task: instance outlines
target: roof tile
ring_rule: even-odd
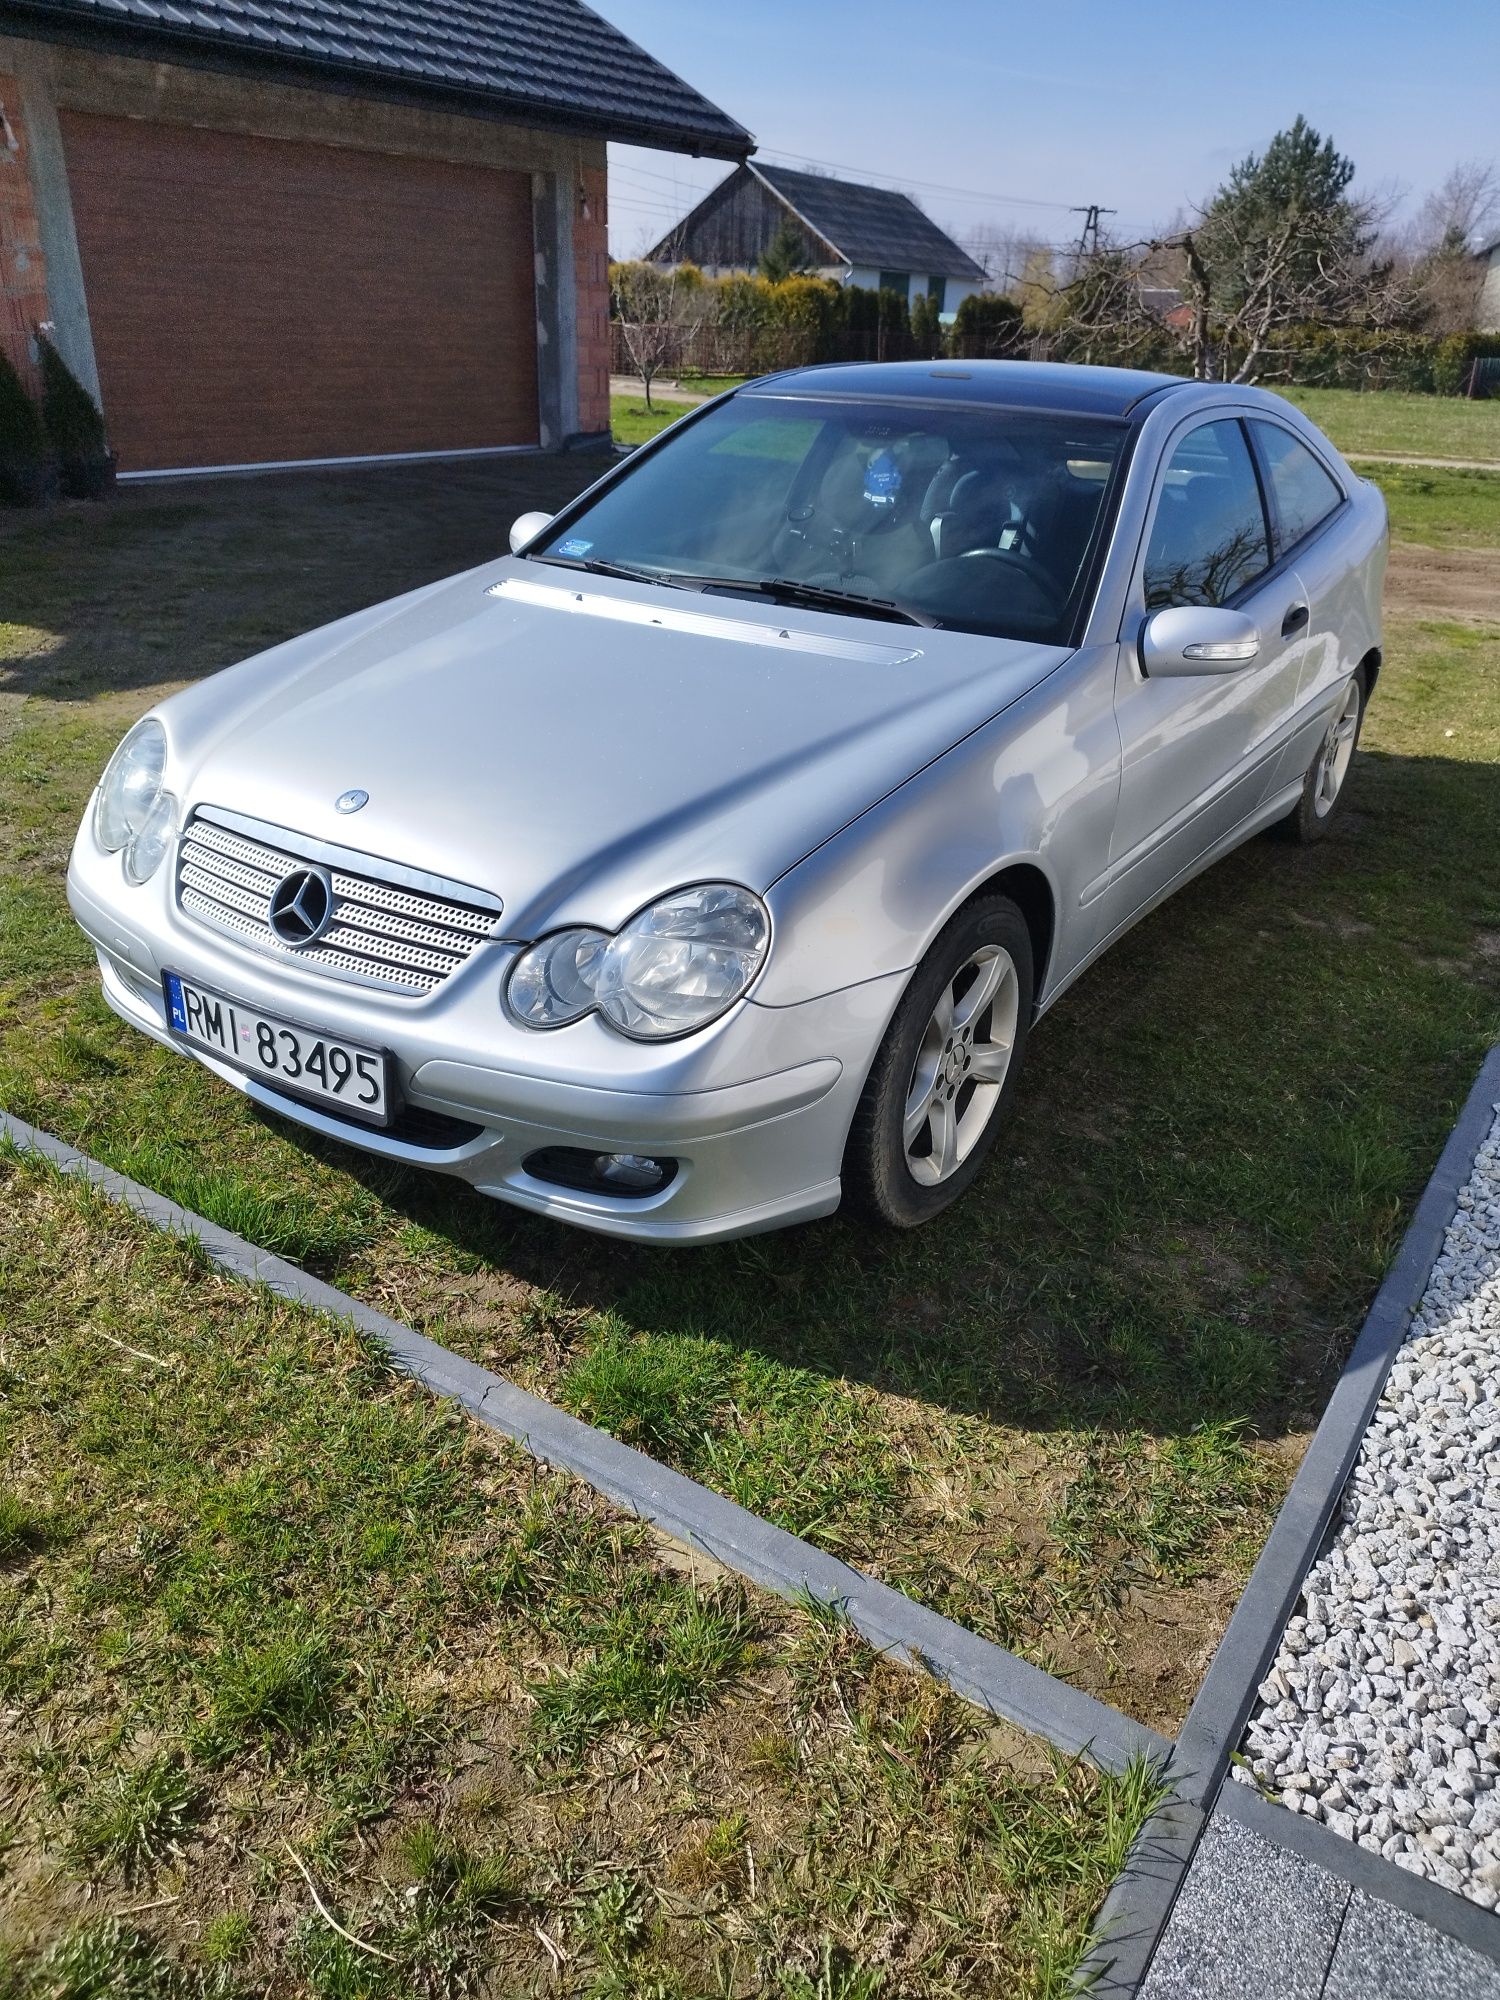
[[[214,44],[281,52],[301,63],[336,63],[396,81],[462,89],[466,95],[492,96],[524,118],[528,104],[558,120],[625,140],[739,158],[754,147],[747,130],[580,0],[284,0],[270,8],[245,0],[193,0],[190,6],[141,0],[9,0],[8,13],[35,21],[96,21],[116,31],[126,24]]]

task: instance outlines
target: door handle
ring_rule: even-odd
[[[1287,638],[1307,624],[1309,619],[1309,607],[1304,603],[1296,603],[1289,607],[1284,616],[1281,627],[1281,637]]]

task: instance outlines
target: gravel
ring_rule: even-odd
[[[1345,1493],[1335,1538],[1310,1572],[1247,1729],[1235,1776],[1349,1839],[1492,1910],[1500,1903],[1500,1125],[1498,1118],[1478,1153],[1409,1333],[1395,1361]]]

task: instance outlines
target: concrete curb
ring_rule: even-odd
[[[1171,1747],[1162,1736],[799,1538],[490,1372],[448,1352],[411,1329],[0,1110],[0,1139],[86,1181],[162,1230],[195,1238],[220,1268],[349,1324],[382,1346],[393,1366],[515,1441],[544,1463],[571,1471],[614,1502],[751,1581],[783,1597],[836,1604],[871,1645],[903,1663],[932,1674],[977,1707],[1044,1738],[1068,1756],[1084,1752],[1104,1769],[1121,1770],[1134,1758],[1164,1759]]]
[[[1262,1551],[1186,1719],[1168,1766],[1175,1797],[1143,1830],[1096,1923],[1097,1944],[1079,1968],[1079,1979],[1092,1993],[1132,1994],[1143,1978],[1253,1705],[1308,1570],[1321,1548],[1388,1375],[1436,1260],[1463,1184],[1500,1101],[1500,1044],[1483,1061]],[[1390,1863],[1378,1860],[1386,1901],[1399,1900],[1389,1889],[1389,1875],[1413,1881]],[[1136,1851],[1157,1857],[1154,1864],[1136,1867]],[[1286,1821],[1299,1826],[1298,1817],[1277,1807]],[[1178,1865],[1163,1865],[1169,1852]]]

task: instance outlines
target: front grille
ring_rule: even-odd
[[[456,1150],[480,1136],[484,1129],[482,1125],[423,1107],[407,1104],[401,1105],[386,1126],[378,1127],[340,1114],[337,1106],[318,1100],[311,1106],[323,1115],[335,1119],[349,1129],[357,1144],[362,1133],[399,1140],[410,1145],[433,1151]],[[308,1102],[266,1086],[287,1108],[287,1115],[294,1117]]]
[[[308,966],[333,977],[413,995],[429,995],[499,929],[498,913],[462,901],[331,867],[334,902],[331,923],[315,943],[294,949],[281,944],[269,926],[269,904],[277,883],[310,858],[231,829],[199,814],[189,822],[178,848],[177,885],[180,906],[194,919],[273,956]]]

